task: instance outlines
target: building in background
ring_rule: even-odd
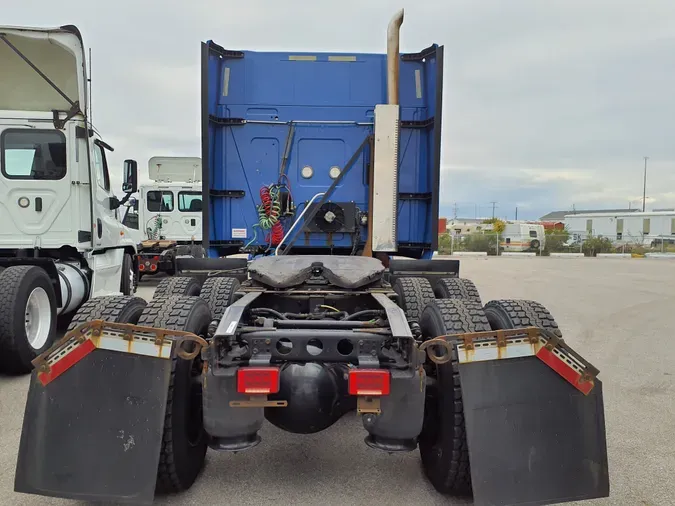
[[[542,221],[541,223],[544,228],[546,231],[551,230],[560,230],[560,231],[564,230],[565,226],[564,220],[560,221]]]
[[[448,220],[446,228],[447,232],[453,235],[462,235],[480,232],[492,231],[492,224],[488,224],[484,223],[484,219],[460,218],[456,218]]]
[[[560,222],[564,222],[566,216],[570,215],[606,213],[621,213],[621,214],[634,212],[638,212],[638,209],[615,209],[593,210],[576,210],[555,211],[548,213],[540,218],[540,222],[551,222],[555,223]]]
[[[668,211],[636,212],[632,210],[626,212],[611,212],[576,214],[569,214],[565,216],[565,224],[568,231],[572,234],[583,236],[600,236],[608,238],[613,242],[639,244],[652,247],[662,243],[671,244],[675,243],[675,211]]]
[[[439,218],[438,223],[438,234],[442,234],[447,233],[447,218]]]

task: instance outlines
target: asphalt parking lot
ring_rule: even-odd
[[[548,307],[558,322],[568,343],[599,368],[604,389],[611,486],[611,498],[578,504],[655,506],[675,504],[675,359],[672,322],[675,311],[675,260],[514,258],[462,258],[462,276],[472,278],[480,290],[484,302],[497,298],[533,298]],[[423,478],[417,452],[392,456],[369,449],[363,442],[364,430],[355,415],[346,417],[325,432],[308,436],[287,434],[267,424],[262,431],[263,442],[255,449],[235,455],[209,452],[205,470],[189,493],[155,502],[162,505],[221,504],[253,505],[272,504],[314,504],[349,505],[472,504],[440,497]],[[13,479],[28,379],[0,377],[0,505],[63,505],[80,503],[13,493]],[[150,298],[156,281],[144,281],[138,295]]]

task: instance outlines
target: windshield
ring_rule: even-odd
[[[147,194],[147,209],[151,212],[170,212],[174,210],[173,196],[173,192],[169,191],[149,191]]]
[[[202,196],[201,192],[191,191],[184,191],[178,193],[178,205],[179,211],[184,212],[202,212]]]

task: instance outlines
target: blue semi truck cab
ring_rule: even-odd
[[[426,478],[441,495],[473,495],[474,505],[543,504],[608,496],[609,488],[602,388],[596,369],[566,344],[555,320],[544,306],[532,300],[499,299],[484,304],[474,283],[459,276],[458,261],[429,259],[437,244],[443,48],[434,44],[416,54],[399,53],[402,10],[393,17],[387,31],[387,54],[331,53],[263,53],[227,49],[210,40],[202,44],[202,99],[203,239],[208,258],[178,259],[182,274],[160,281],[150,302],[132,296],[91,299],[80,308],[64,338],[36,359],[27,400],[15,481],[15,491],[51,496],[148,504],[157,494],[180,493],[190,488],[201,472],[207,451],[241,452],[265,444],[259,434],[264,422],[296,434],[320,433],[351,412],[358,418],[367,446],[387,453],[418,452]],[[223,469],[223,497],[236,485]],[[231,258],[245,251],[249,258]]]
[[[375,168],[375,127],[376,105],[388,103],[386,54],[230,51],[210,40],[202,45],[202,142],[204,215],[203,235],[209,256],[223,257],[245,250],[257,255],[273,255],[280,242],[288,254],[358,254],[366,247],[369,221],[375,212],[371,202],[371,176]],[[397,102],[400,109],[396,164],[388,169],[394,181],[377,187],[387,205],[380,212],[395,216],[392,253],[413,258],[430,258],[437,245],[443,75],[443,47],[435,44],[419,52],[400,55]],[[287,233],[308,205],[315,215],[305,214],[294,230],[297,234],[291,246]],[[273,219],[262,208],[270,199]]]

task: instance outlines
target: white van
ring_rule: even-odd
[[[502,233],[500,239],[500,248],[504,251],[510,252],[541,251],[545,246],[545,230],[542,224],[522,222],[507,222],[505,229]]]

